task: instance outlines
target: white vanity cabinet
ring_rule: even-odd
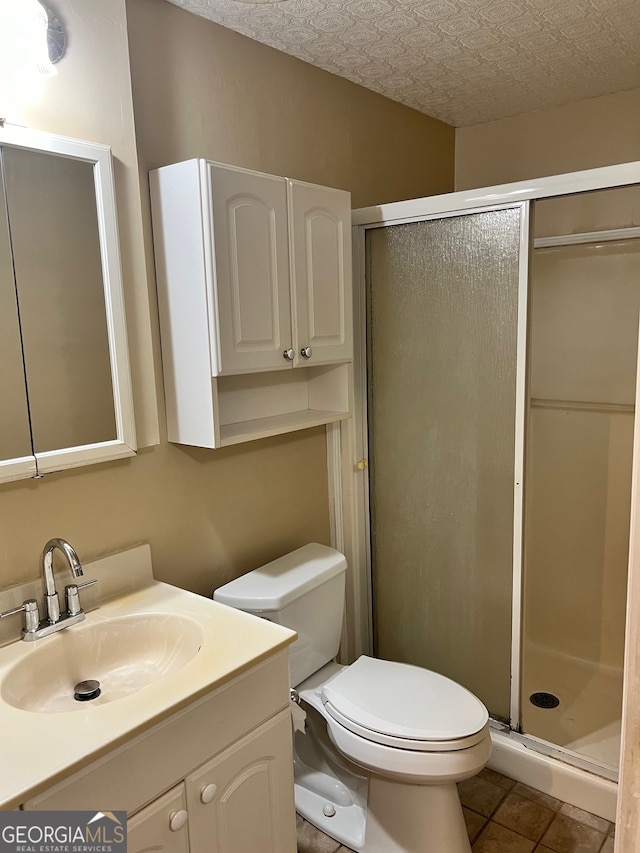
[[[125,810],[128,815],[128,851],[132,853],[154,850],[169,853],[295,853],[296,841],[291,724],[288,695],[288,660],[286,651],[281,652],[208,695],[23,804],[27,810]]]
[[[190,845],[188,823],[188,813],[186,808],[185,785],[182,783],[143,809],[127,822],[127,853],[149,853],[149,851],[167,851],[171,853],[190,853]]]
[[[201,160],[192,160],[157,169],[150,176],[169,441],[215,448],[336,420],[350,416],[350,363],[352,356],[351,228],[350,193]]]
[[[142,853],[151,849],[173,853],[278,853],[289,849],[291,802],[287,795],[290,787],[290,768],[282,763],[281,756],[288,754],[291,731],[290,720],[276,719],[243,739],[188,776],[185,781],[141,810],[128,821],[127,836],[129,853]]]
[[[287,795],[289,791],[291,770],[278,758],[289,751],[292,737],[290,719],[272,721],[239,742],[186,778],[187,809],[189,816],[189,837],[192,850],[210,853],[277,853],[289,849],[287,842],[291,806]],[[288,813],[282,814],[283,802],[288,804]]]

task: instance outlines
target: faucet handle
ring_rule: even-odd
[[[33,633],[38,629],[40,620],[38,605],[35,599],[26,599],[23,604],[0,613],[0,619],[22,612],[25,612],[25,625],[23,631],[25,633]]]
[[[79,589],[96,584],[99,581],[96,579],[92,579],[79,584],[70,584],[65,587],[65,596],[68,616],[75,616],[82,612],[79,597]]]

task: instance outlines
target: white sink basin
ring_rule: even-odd
[[[99,582],[81,592],[87,620],[30,643],[19,639],[19,620],[0,621],[0,809],[14,809],[38,791],[105,754],[124,741],[156,725],[278,653],[284,653],[296,634],[281,626],[222,605],[210,599],[154,580],[149,545],[143,545],[105,557],[84,566],[86,576]],[[0,613],[29,598],[42,599],[42,580],[38,578],[0,592]],[[81,703],[73,698],[75,684],[87,680],[99,680],[101,696]],[[65,579],[58,578],[60,589]]]
[[[113,702],[132,695],[182,669],[200,650],[203,640],[203,631],[195,620],[168,613],[142,613],[111,618],[92,624],[86,622],[66,629],[52,636],[36,641],[32,650],[5,674],[0,691],[1,700],[16,708],[31,712],[52,713],[84,710]],[[100,695],[89,701],[79,701],[74,698],[74,685],[86,680],[100,681]]]

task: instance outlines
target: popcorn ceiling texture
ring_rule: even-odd
[[[466,126],[640,86],[640,3],[636,0],[391,0],[278,0],[274,2],[239,2],[235,0],[168,0],[175,5],[453,125]]]

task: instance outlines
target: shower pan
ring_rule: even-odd
[[[640,229],[625,220],[640,181],[640,165],[629,165],[391,204],[354,212],[356,314],[360,316],[360,350],[355,365],[356,417],[340,428],[343,445],[362,461],[350,475],[356,513],[346,517],[345,546],[355,567],[352,603],[362,588],[369,592],[368,620],[361,612],[350,650],[433,668],[467,687],[486,703],[494,722],[496,768],[508,773],[512,753],[517,766],[512,775],[543,789],[549,784],[558,796],[575,778],[593,780],[591,795],[566,797],[613,819],[619,758],[640,285]],[[540,762],[529,777],[521,767],[533,757]]]

